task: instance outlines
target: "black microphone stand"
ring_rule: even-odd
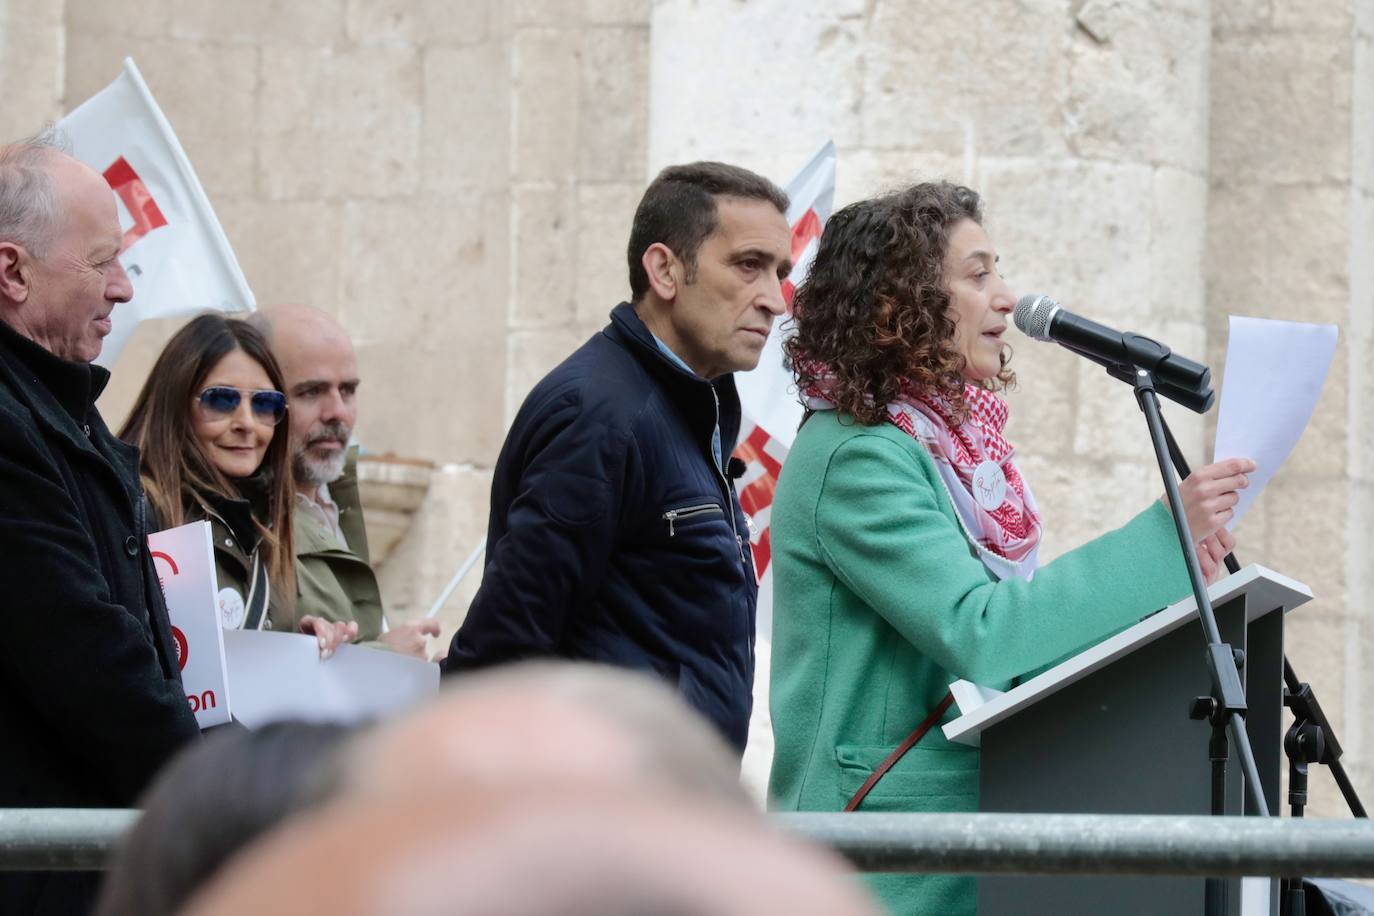
[[[1284,660],[1284,704],[1294,714],[1294,722],[1285,735],[1283,746],[1289,761],[1289,784],[1288,799],[1291,817],[1303,818],[1307,802],[1308,766],[1315,762],[1329,768],[1352,815],[1357,818],[1367,818],[1367,813],[1340,761],[1342,750],[1334,732],[1309,684],[1300,682],[1285,653]],[[1281,879],[1280,912],[1284,916],[1305,916],[1305,896],[1302,876],[1289,876]],[[1171,431],[1161,418],[1168,449],[1173,465],[1180,477],[1185,478],[1192,473]],[[1228,573],[1238,572],[1241,566],[1233,553],[1224,557]]]
[[[1211,694],[1196,699],[1190,710],[1190,718],[1208,720],[1213,726],[1208,750],[1211,767],[1211,814],[1224,815],[1226,808],[1226,768],[1230,753],[1228,730],[1241,764],[1244,783],[1256,812],[1263,817],[1269,814],[1245,722],[1247,704],[1239,673],[1237,653],[1221,639],[1170,457],[1153,373],[1150,368],[1170,352],[1155,341],[1132,335],[1128,340],[1134,367],[1133,383],[1137,401],[1145,415],[1179,541],[1183,551],[1200,620],[1207,643],[1206,659],[1211,685]],[[1219,878],[1206,879],[1205,912],[1209,916],[1223,916],[1228,910],[1227,881]]]

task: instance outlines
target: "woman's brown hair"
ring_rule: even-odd
[[[164,526],[173,527],[184,524],[195,506],[209,514],[203,493],[215,493],[227,498],[241,498],[230,479],[215,467],[192,430],[192,405],[209,375],[225,356],[240,349],[262,367],[276,391],[285,391],[282,372],[263,334],[245,322],[213,313],[194,318],[171,338],[159,356],[120,433],[121,439],[141,449],[141,478],[149,500]],[[262,478],[267,497],[265,520],[254,515],[254,523],[262,539],[263,556],[275,594],[288,601],[295,596],[294,554],[291,521],[293,490],[290,462],[289,413],[276,428],[256,475]]]
[[[835,213],[828,222],[806,281],[798,288],[793,303],[794,334],[782,345],[801,392],[818,386],[839,411],[866,425],[876,425],[886,417],[885,407],[909,388],[943,399],[962,413],[965,359],[953,347],[955,323],[948,314],[951,300],[943,273],[950,230],[962,220],[983,221],[979,197],[972,189],[946,182],[918,184],[883,196],[851,204]],[[1013,382],[1004,350],[1001,371],[989,387],[1003,387]]]

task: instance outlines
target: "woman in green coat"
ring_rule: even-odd
[[[809,276],[794,298],[795,335],[784,345],[808,410],[779,481],[772,517],[776,566],[771,701],[776,747],[769,785],[773,805],[782,810],[838,811],[941,703],[951,682],[961,678],[998,689],[1184,596],[1189,584],[1168,508],[1158,500],[1125,525],[1040,567],[1041,515],[1003,434],[1007,407],[995,392],[1013,381],[1003,338],[1015,298],[997,271],[997,254],[981,225],[980,198],[966,187],[926,183],[842,209],[829,220]],[[873,785],[857,811],[976,811],[978,750],[948,742],[934,726]],[[1197,470],[1181,487],[1204,573],[1212,578],[1233,542],[1223,527],[1254,463],[1236,458]],[[977,884],[970,877],[882,875],[869,879],[894,913],[974,914]],[[941,723],[957,717],[952,707],[935,718]]]
[[[140,449],[142,482],[162,529],[202,520],[210,521],[216,566],[218,608],[224,628],[297,630],[316,635],[323,658],[357,635],[356,623],[335,623],[313,616],[295,617],[296,585],[291,517],[293,487],[289,462],[287,407],[281,372],[264,336],[245,322],[214,313],[198,316],[173,335],[158,358],[119,436]]]

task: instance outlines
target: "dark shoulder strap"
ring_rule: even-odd
[[[267,610],[270,597],[270,588],[265,563],[262,562],[261,550],[253,550],[249,592],[246,598],[246,608],[243,629],[252,630],[262,630],[267,617]]]
[[[940,719],[953,703],[952,693],[947,693],[942,700],[920,725],[910,734],[906,740],[884,759],[846,804],[843,810],[847,812],[855,811],[878,782]]]

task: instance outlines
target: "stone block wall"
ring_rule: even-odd
[[[1368,382],[1374,290],[1369,280],[1372,226],[1369,219],[1370,152],[1374,149],[1374,75],[1369,59],[1370,3],[1322,0],[1303,6],[1301,16],[1288,4],[1249,4],[1219,12],[1214,28],[1206,315],[1210,361],[1219,373],[1223,364],[1229,314],[1338,324],[1341,333],[1335,360],[1310,427],[1260,504],[1237,528],[1241,557],[1285,571],[1310,584],[1318,598],[1289,618],[1289,656],[1299,676],[1312,684],[1346,749],[1345,763],[1366,799],[1374,786],[1370,738],[1371,715],[1365,699],[1374,652],[1374,618],[1370,617],[1367,529],[1371,508],[1367,452],[1371,426]],[[1334,784],[1324,775],[1313,782],[1313,813],[1338,814],[1345,810]]]

